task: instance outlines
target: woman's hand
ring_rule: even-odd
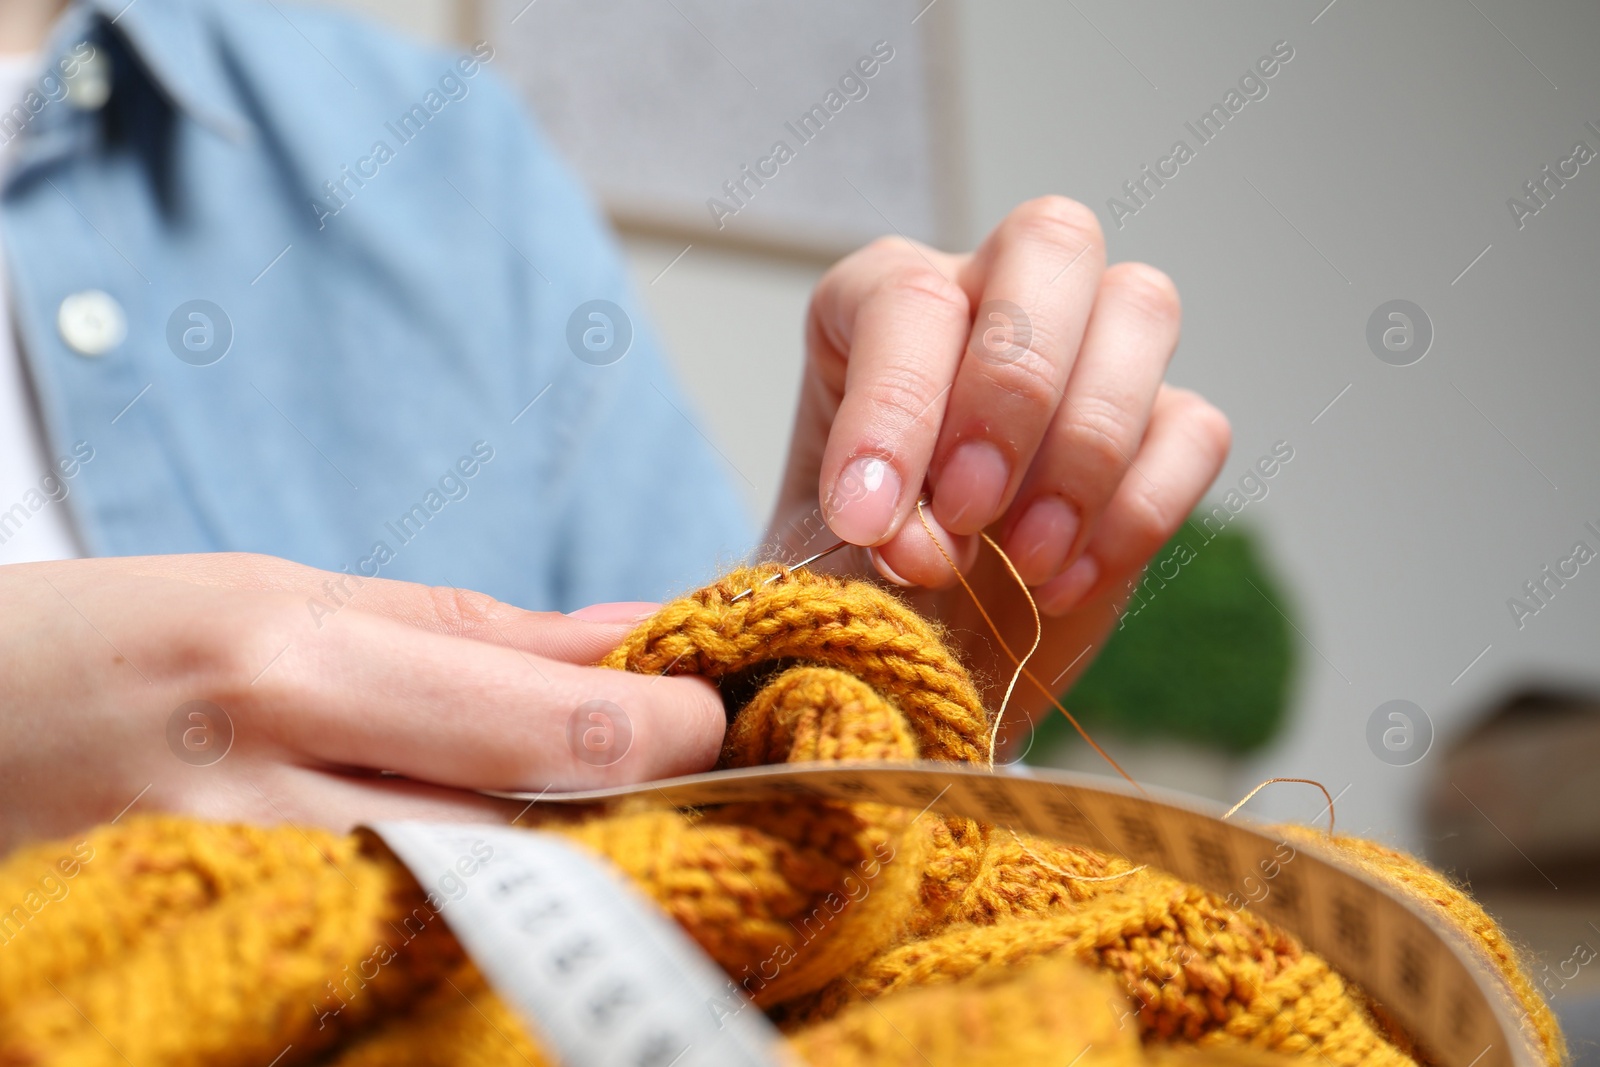
[[[344,829],[357,822],[388,818],[508,820],[524,806],[473,795],[465,789],[575,789],[706,770],[717,757],[726,721],[717,691],[698,678],[651,678],[592,667],[652,605],[600,605],[573,616],[522,611],[475,593],[325,572],[268,557],[231,554],[84,560],[0,568],[0,813],[0,855],[22,840],[64,834],[114,817],[130,806],[260,822],[288,821]]]
[[[1231,439],[1227,419],[1201,397],[1162,382],[1179,337],[1179,297],[1165,274],[1139,263],[1105,266],[1103,238],[1092,210],[1069,200],[1049,196],[1017,207],[971,255],[949,255],[900,238],[882,239],[836,264],[816,287],[808,319],[806,372],[784,486],[769,537],[787,553],[808,554],[832,542],[822,523],[856,546],[869,546],[871,563],[887,580],[942,592],[920,599],[950,622],[988,643],[987,632],[955,583],[955,576],[914,513],[915,502],[927,488],[927,523],[964,571],[978,559],[978,531],[989,530],[1011,558],[1049,621],[1035,672],[1048,680],[1105,633],[1128,583],[1183,522],[1222,466]],[[974,573],[974,588],[1024,650],[1033,641],[1032,617],[1009,574],[986,554]]]

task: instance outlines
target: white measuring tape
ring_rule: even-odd
[[[370,827],[413,874],[488,982],[532,1023],[545,1045],[563,1064],[604,1067],[770,1067],[783,1063],[780,1036],[761,1012],[742,999],[727,977],[676,925],[600,859],[553,835],[499,826],[394,822]]]
[[[828,763],[736,769],[618,788],[559,794],[495,793],[491,795],[544,803],[587,804],[643,795],[680,806],[804,799],[883,803],[961,816],[1122,856],[1206,888],[1235,907],[1249,907],[1293,934],[1384,1007],[1443,1067],[1537,1067],[1542,1061],[1518,1005],[1478,948],[1436,916],[1317,845],[1287,841],[1245,821],[1222,821],[1213,805],[1169,792],[1147,797],[1117,780],[1055,772],[1007,773],[969,764]],[[541,891],[574,899],[569,925],[519,935],[517,926],[528,907],[514,891],[508,908],[494,890],[474,899],[469,891],[444,917],[499,992],[524,1008],[566,1064],[651,1064],[656,1061],[627,1058],[645,1025],[587,1027],[585,996],[569,983],[544,981],[535,972],[555,946],[585,935],[603,947],[609,972],[641,997],[637,1018],[681,1037],[690,1050],[679,1063],[767,1064],[777,1038],[758,1011],[739,1011],[736,1035],[718,1030],[708,1004],[727,997],[728,980],[671,922],[627,888],[632,913],[616,904],[617,878],[594,862],[573,864],[574,847],[551,843],[549,836],[502,828],[429,827],[438,840],[482,835],[509,858],[504,871],[540,876]],[[427,853],[412,843],[422,833],[403,824],[376,828],[425,885],[454,862],[460,847],[440,844]],[[516,842],[543,841],[520,851]],[[596,874],[611,882],[608,896]]]

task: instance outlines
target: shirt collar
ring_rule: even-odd
[[[192,0],[80,0],[60,19],[48,55],[61,56],[89,34],[98,19],[120,36],[170,103],[195,121],[232,141],[248,140],[253,127],[232,103],[235,93],[226,70],[207,6]]]

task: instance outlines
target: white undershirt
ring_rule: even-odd
[[[0,255],[0,564],[76,558],[83,554],[75,535],[66,501],[74,487],[74,480],[62,478],[54,457],[47,453],[39,411],[17,345],[5,259]],[[0,55],[0,113],[7,111],[37,85],[42,63],[38,55]],[[9,166],[11,151],[19,139],[0,129],[0,138],[8,138],[0,148],[0,174]],[[65,491],[68,497],[53,501]]]

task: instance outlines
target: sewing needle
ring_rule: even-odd
[[[770,584],[794,570],[802,569],[846,546],[849,542],[841,539],[830,547],[822,550],[792,566],[778,572],[761,583],[762,586]],[[753,594],[756,587],[752,587],[738,594],[730,599],[729,603],[736,602]]]
[[[778,572],[761,583],[762,586],[770,584],[794,570],[800,570],[833,553],[847,546],[850,543],[842,539],[834,544],[797,563]],[[757,586],[744,591],[731,598],[728,603],[733,603],[753,594]],[[925,491],[919,498],[915,506],[920,507],[928,506],[931,501],[929,494]]]

